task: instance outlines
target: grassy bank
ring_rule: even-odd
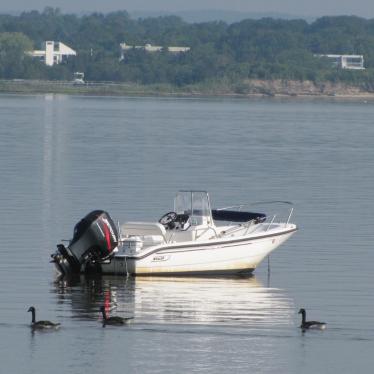
[[[63,94],[104,95],[122,96],[133,95],[176,96],[249,96],[253,95],[260,96],[287,96],[291,97],[302,96],[327,97],[374,97],[374,92],[366,90],[359,86],[352,86],[341,83],[321,82],[317,83],[309,81],[269,80],[245,80],[240,82],[214,81],[180,87],[165,84],[145,85],[141,85],[134,83],[114,83],[110,82],[98,83],[75,84],[72,82],[29,80],[0,80],[0,92],[7,93],[40,94],[46,93]]]

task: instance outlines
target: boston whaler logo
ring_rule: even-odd
[[[171,257],[167,255],[157,255],[153,257],[152,262],[155,262],[166,261]]]

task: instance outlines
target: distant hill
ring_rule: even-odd
[[[204,9],[206,10],[194,10],[174,12],[160,11],[137,11],[129,12],[132,18],[145,18],[154,17],[175,15],[190,23],[198,23],[214,21],[223,21],[230,24],[232,23],[239,22],[245,19],[254,19],[269,18],[289,20],[300,19],[306,20],[308,22],[313,22],[317,17],[309,17],[298,15],[293,15],[284,13],[270,12],[244,12],[220,10]]]

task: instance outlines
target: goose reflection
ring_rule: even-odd
[[[265,325],[288,325],[293,323],[294,309],[293,302],[282,289],[264,287],[256,277],[215,278],[171,277],[131,277],[127,278],[115,277],[88,277],[83,275],[73,279],[65,279],[56,283],[55,289],[58,301],[71,303],[75,318],[97,318],[97,311],[101,305],[105,305],[108,310],[116,309],[116,313],[134,316],[137,323],[208,324],[243,325],[258,327]]]

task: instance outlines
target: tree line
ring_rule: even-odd
[[[268,18],[257,20],[250,19],[231,24],[223,22],[188,23],[175,16],[138,19],[132,19],[125,10],[106,14],[94,13],[82,16],[61,13],[58,9],[46,8],[43,12],[33,11],[14,15],[0,15],[0,79],[34,79],[71,80],[75,71],[84,72],[86,80],[97,81],[135,82],[142,84],[165,83],[179,86],[225,79],[236,83],[248,78],[263,79],[279,79],[345,82],[374,86],[374,19],[370,20],[353,16],[322,17],[311,23],[301,20],[284,20]],[[69,58],[66,63],[49,67],[25,54],[27,50],[38,49],[45,40],[61,41],[77,51],[77,57]],[[363,54],[365,59],[365,71],[339,70],[325,59],[315,58],[315,54]],[[173,54],[166,51],[151,53],[141,50],[128,50],[123,61],[119,59],[120,54],[119,45],[123,42],[132,45],[188,46],[192,49],[187,53]]]

